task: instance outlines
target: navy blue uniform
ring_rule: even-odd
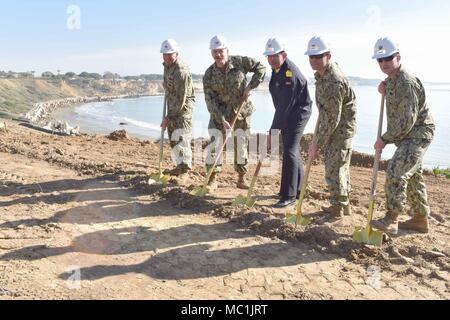
[[[273,69],[270,85],[270,91],[276,111],[272,125],[270,130],[277,129],[281,130],[283,142],[283,156],[282,175],[280,193],[282,200],[295,198],[298,194],[303,180],[303,163],[300,151],[300,141],[307,123],[311,115],[312,104],[307,85],[307,80],[293,62],[287,59],[278,72]]]

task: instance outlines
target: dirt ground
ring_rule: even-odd
[[[240,192],[234,188],[236,177],[230,164],[219,177],[220,189],[202,199],[191,196],[188,191],[203,181],[203,168],[198,164],[187,182],[174,181],[164,186],[146,184],[146,174],[157,169],[158,145],[153,142],[115,135],[110,137],[98,136],[59,137],[37,132],[8,122],[8,132],[0,131],[0,299],[389,299],[450,299],[450,199],[450,179],[428,175],[426,180],[432,212],[431,233],[426,235],[404,232],[398,237],[389,239],[381,249],[352,242],[354,227],[365,226],[372,170],[363,166],[351,166],[353,188],[352,199],[353,215],[338,221],[321,212],[320,207],[327,204],[323,164],[313,165],[304,212],[314,220],[310,226],[296,228],[286,224],[284,218],[285,210],[272,209],[279,186],[279,176],[260,176],[256,189],[257,205],[252,209],[235,208],[231,203]],[[380,172],[377,217],[384,213],[384,172]],[[171,167],[169,150],[165,149],[167,167]]]

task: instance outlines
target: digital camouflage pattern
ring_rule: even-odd
[[[339,65],[330,62],[323,77],[318,73],[315,74],[316,84],[316,103],[319,110],[319,130],[316,139],[319,148],[325,151],[325,177],[330,193],[330,203],[337,204],[347,205],[349,201],[350,183],[349,169],[352,151],[352,141],[356,128],[356,108],[357,106],[355,94],[348,80],[338,66]]]
[[[399,73],[395,79],[386,79],[387,84],[386,93],[387,132],[381,137],[386,144],[393,143],[397,144],[405,139],[410,139],[414,138],[432,140],[434,136],[435,127],[433,119],[426,102],[426,96],[424,88],[420,80],[401,68]]]
[[[355,133],[356,127],[356,96],[349,82],[336,63],[330,63],[323,77],[317,73],[315,74],[316,84],[316,103],[319,110],[319,118],[320,124],[317,139],[318,146],[322,149],[326,149],[332,142],[345,140],[348,144],[347,147],[351,149],[352,139]]]
[[[216,67],[215,63],[209,67],[205,73],[203,80],[205,99],[210,116],[209,128],[211,137],[218,136],[216,130],[220,130],[223,135],[223,121],[225,120],[231,123],[238,110],[241,106],[243,102],[242,98],[244,91],[247,86],[247,73],[254,73],[248,85],[251,89],[257,88],[264,79],[266,69],[264,65],[253,58],[240,56],[230,56],[228,65],[224,72]],[[240,173],[246,173],[247,169],[248,157],[249,133],[245,132],[237,135],[235,139],[235,157],[234,155],[235,170]],[[249,99],[244,105],[238,116],[238,120],[235,125],[234,130],[245,131],[250,130],[250,120],[251,114],[256,110],[253,104]],[[217,139],[211,138],[212,143],[207,160],[207,164],[211,164],[215,156],[215,152],[220,146],[221,139]],[[215,171],[218,172],[222,169],[219,164]]]
[[[234,139],[230,139],[228,143],[233,143],[234,157],[234,169],[236,172],[246,174],[248,171],[248,149],[250,138],[250,117],[244,118],[246,119],[236,121],[234,133]],[[224,137],[225,131],[223,127],[223,123],[219,124],[214,124],[214,127],[209,126],[209,134],[211,138],[206,162],[207,164],[207,170],[211,168],[210,164],[214,162],[217,152],[220,152],[219,148],[222,144]],[[220,159],[214,171],[217,173],[222,171],[222,159]]]
[[[170,145],[172,150],[172,157],[174,162],[176,163],[177,167],[185,167],[185,169],[192,169],[192,151],[191,147],[192,133],[192,118],[187,116],[180,116],[174,119],[169,119],[167,127],[169,137],[170,141]]]
[[[239,56],[230,56],[228,66],[224,72],[217,68],[215,64],[209,67],[205,73],[203,80],[205,98],[208,110],[211,115],[211,119],[216,123],[222,123],[224,119],[230,123],[242,103],[242,98],[244,91],[247,86],[247,80],[246,75],[249,73],[254,73],[249,85],[251,89],[257,88],[264,79],[266,67],[261,63],[252,58]],[[241,120],[251,115],[256,110],[253,104],[249,99],[245,104],[238,118]]]
[[[169,139],[171,140],[172,156],[177,164],[177,166],[184,165],[191,168],[192,164],[192,152],[190,144],[192,131],[192,116],[195,102],[195,98],[192,80],[192,76],[188,67],[183,62],[178,59],[175,63],[169,66],[164,63],[164,83],[163,83],[167,98],[167,107],[168,129]]]
[[[387,131],[381,138],[387,143],[395,143],[398,148],[388,166],[385,189],[388,214],[393,218],[405,213],[406,202],[409,202],[412,212],[418,215],[430,215],[430,210],[427,195],[422,173],[422,163],[424,155],[434,137],[435,127],[433,119],[426,102],[426,93],[420,80],[401,68],[399,74],[393,79],[386,79],[387,84],[386,93],[387,121]]]
[[[431,142],[430,140],[420,139],[408,139],[401,142],[388,166],[385,188],[387,209],[389,214],[392,219],[396,219],[399,215],[404,214],[407,202],[409,202],[411,212],[417,215],[422,215],[427,216],[431,213],[427,198],[427,192],[423,177],[422,164],[423,157]]]
[[[352,153],[352,149],[346,147],[346,142],[338,143],[331,144],[325,153],[325,177],[329,192],[330,192],[330,202],[334,205],[338,204],[347,205],[349,202],[349,194],[351,190],[350,175],[350,164]]]

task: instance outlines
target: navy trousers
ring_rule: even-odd
[[[284,130],[282,131],[283,147],[283,155],[282,174],[280,191],[281,199],[293,199],[299,195],[304,177],[303,161],[301,155],[301,149],[300,142],[305,128],[310,117],[308,117],[291,129]]]

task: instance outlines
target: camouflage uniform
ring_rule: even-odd
[[[209,67],[205,73],[203,80],[205,98],[208,110],[210,113],[210,120],[208,128],[210,129],[210,136],[214,136],[212,129],[216,129],[221,130],[224,135],[223,119],[231,123],[236,113],[242,104],[242,98],[244,91],[247,86],[247,73],[254,73],[249,85],[253,89],[257,88],[264,79],[265,73],[265,68],[263,64],[249,57],[237,56],[230,56],[228,65],[225,71],[218,69],[215,64]],[[239,129],[243,130],[246,134],[238,134],[235,139],[234,148],[234,167],[236,172],[245,174],[247,173],[249,134],[251,119],[251,114],[256,110],[253,104],[250,100],[246,102],[239,115],[234,128],[235,131]],[[207,160],[207,164],[212,164],[219,142],[212,138],[211,145],[211,152]],[[221,172],[221,163],[216,166],[215,172]]]
[[[428,216],[430,212],[427,198],[427,194],[422,174],[422,165],[423,157],[434,136],[435,127],[433,119],[426,102],[426,95],[421,81],[401,68],[395,79],[386,79],[387,84],[386,93],[387,115],[387,132],[382,136],[382,140],[387,144],[393,143],[398,147],[388,166],[385,188],[388,214],[390,218],[395,219],[401,214],[405,213],[405,208],[407,200],[415,214],[422,216]]]
[[[356,125],[356,98],[348,80],[340,69],[337,64],[330,63],[327,68],[322,78],[318,73],[315,74],[316,84],[316,101],[319,111],[319,117],[320,125],[318,134],[316,138],[319,148],[325,151],[325,174],[326,180],[330,193],[330,201],[332,205],[342,204],[347,205],[349,201],[350,183],[350,177],[349,170],[352,151],[352,140],[355,133]]]
[[[183,166],[190,169],[192,165],[192,152],[190,144],[192,131],[192,117],[195,100],[192,78],[189,68],[182,61],[178,60],[173,64],[169,66],[164,64],[164,86],[167,97],[167,113],[168,123],[167,127],[172,151],[172,155],[178,167]],[[181,129],[179,137],[173,135],[176,129]]]

